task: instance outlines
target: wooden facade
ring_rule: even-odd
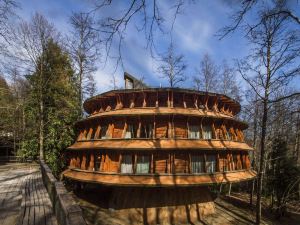
[[[249,153],[253,149],[245,143],[245,139],[243,131],[247,128],[247,124],[236,119],[235,115],[240,111],[240,104],[224,95],[174,88],[146,88],[142,89],[130,89],[112,91],[90,98],[84,104],[84,108],[91,115],[76,124],[78,133],[76,142],[68,148],[66,155],[69,161],[69,169],[64,172],[65,177],[86,182],[93,182],[110,185],[120,186],[124,185],[137,186],[209,185],[215,183],[237,182],[255,178],[255,173],[251,168]]]

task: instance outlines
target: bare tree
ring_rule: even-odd
[[[90,12],[96,15],[99,19],[98,26],[94,27],[101,33],[101,37],[104,43],[106,52],[106,60],[108,56],[116,59],[116,65],[123,65],[122,56],[122,47],[124,40],[126,37],[126,31],[130,25],[134,25],[137,31],[145,34],[146,46],[150,51],[153,56],[156,51],[155,43],[157,31],[162,35],[163,35],[172,31],[177,16],[182,12],[184,4],[187,4],[182,0],[174,0],[169,6],[167,10],[163,10],[163,6],[159,1],[139,0],[132,0],[122,4],[109,0],[96,0],[93,10]],[[171,22],[169,26],[165,26],[165,19],[166,15],[164,11],[167,11],[172,14]],[[113,44],[117,45],[116,52],[112,51]],[[117,11],[109,10],[113,8],[120,8]],[[107,10],[112,11],[107,16]]]
[[[82,114],[83,112],[82,104],[85,98],[93,96],[95,92],[95,83],[93,75],[97,68],[96,66],[96,62],[100,55],[99,49],[100,47],[100,41],[98,32],[93,29],[95,23],[92,16],[90,14],[82,13],[73,13],[70,19],[71,24],[73,29],[71,39],[69,43],[69,51],[72,57],[74,66],[76,71],[79,95],[79,101]]]
[[[268,7],[268,12],[266,12],[257,19],[259,20],[255,20],[251,23],[251,27],[255,27],[261,24],[265,20],[269,17],[277,16],[286,19],[290,22],[297,24],[295,25],[300,25],[300,17],[294,12],[298,12],[300,10],[300,6],[299,1],[293,2],[295,4],[288,4],[292,2],[286,0],[277,0],[271,1],[265,2],[267,1],[249,0],[244,0],[240,2],[240,5],[236,11],[231,17],[232,22],[230,25],[226,26],[222,29],[220,31],[219,35],[221,39],[225,37],[229,34],[235,31],[239,28],[244,26],[250,24],[250,21],[246,17],[251,13],[256,12],[265,7]]]
[[[224,60],[220,69],[218,86],[219,84],[218,92],[233,98],[239,102],[241,102],[241,92],[240,87],[237,82],[237,75],[235,70],[229,66],[227,62]]]
[[[39,122],[39,150],[40,160],[44,159],[44,132],[45,120],[44,116],[45,110],[45,97],[44,88],[48,80],[44,76],[44,70],[43,65],[45,64],[39,62],[44,62],[44,55],[47,42],[51,39],[58,39],[58,35],[53,26],[53,25],[48,22],[45,17],[40,14],[36,13],[32,18],[31,22],[27,22],[23,21],[18,28],[16,35],[16,43],[18,47],[18,52],[15,53],[19,55],[18,56],[27,66],[28,70],[32,72],[36,71],[38,78],[38,96],[37,96],[39,104],[38,120]]]
[[[219,71],[217,66],[208,54],[206,53],[200,63],[200,65],[198,69],[196,69],[197,75],[193,77],[193,80],[196,86],[194,87],[198,90],[203,90],[207,92],[212,91],[212,92],[216,92],[218,88],[218,77]]]
[[[15,15],[14,9],[18,7],[18,5],[16,1],[12,0],[0,0],[0,35],[5,41],[9,43],[10,42],[9,39],[8,35],[11,34],[11,24],[9,23],[9,19],[13,16]]]
[[[181,53],[181,55],[176,55],[175,52],[173,44],[171,43],[166,54],[162,56],[161,60],[161,64],[158,68],[158,71],[161,75],[161,77],[167,79],[170,86],[171,87],[176,87],[179,83],[183,82],[187,79],[185,75],[184,76],[184,72],[187,66],[186,65],[184,61],[184,57]]]
[[[262,113],[260,126],[261,130],[260,139],[260,158],[258,171],[256,224],[260,224],[261,214],[261,197],[263,182],[263,176],[265,169],[266,145],[267,127],[270,104],[286,99],[288,96],[279,97],[275,94],[280,89],[285,86],[296,76],[300,74],[300,67],[296,62],[299,57],[299,34],[286,29],[286,19],[278,15],[270,16],[264,16],[270,14],[269,10],[265,9],[261,11],[260,18],[264,18],[256,27],[248,26],[245,31],[249,40],[255,47],[252,54],[245,59],[237,62],[238,70],[244,80],[248,83],[262,105]]]

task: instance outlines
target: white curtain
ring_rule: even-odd
[[[197,155],[192,155],[191,157],[191,161],[192,173],[202,173],[204,172],[203,167],[204,165],[203,160],[203,156]]]
[[[138,156],[137,158],[137,162],[136,173],[149,173],[150,157],[148,156]]]
[[[206,125],[204,126],[203,127],[203,139],[212,139],[212,130],[211,126],[207,125]]]
[[[193,139],[199,139],[200,137],[199,126],[197,126],[191,125],[193,126],[189,126],[189,129],[188,138]]]
[[[216,172],[216,156],[214,155],[206,155],[206,172],[208,173],[212,173]]]
[[[124,155],[122,156],[121,169],[121,173],[133,173],[132,159],[132,155]]]

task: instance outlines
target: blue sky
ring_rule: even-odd
[[[186,74],[189,79],[185,82],[184,87],[192,87],[192,81],[191,77],[195,74],[195,70],[204,54],[207,53],[219,64],[225,59],[230,63],[235,59],[239,59],[246,56],[251,47],[239,31],[220,41],[216,34],[222,27],[230,23],[229,16],[232,12],[234,6],[227,2],[233,2],[231,1],[213,0],[215,1],[202,1],[195,4],[189,4],[185,5],[183,14],[179,15],[174,26],[173,34],[173,38],[177,53],[185,55],[185,60],[188,66]],[[122,50],[123,51],[124,67],[117,70],[116,74],[118,86],[123,86],[123,74],[124,70],[137,77],[144,76],[145,82],[153,86],[167,86],[167,82],[161,78],[157,72],[157,68],[158,62],[151,58],[150,52],[145,48],[146,44],[143,38],[143,34],[137,31],[134,24],[130,24]],[[18,13],[23,19],[28,20],[36,12],[44,14],[55,26],[62,34],[71,29],[68,23],[68,19],[73,11],[89,11],[93,6],[91,1],[71,0],[54,0],[50,1],[44,0],[25,0],[20,2],[21,6]],[[109,59],[105,67],[98,62],[99,69],[95,74],[98,92],[103,92],[111,89],[111,75],[114,70],[115,61]],[[159,51],[162,52],[166,51],[170,35],[156,39]],[[163,15],[167,21],[172,13],[169,5],[166,1],[160,3],[163,10]],[[119,6],[124,1],[119,1]]]

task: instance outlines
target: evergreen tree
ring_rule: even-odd
[[[44,116],[46,122],[44,129],[45,138],[44,143],[45,159],[51,168],[54,174],[58,175],[61,171],[64,165],[62,156],[63,150],[73,142],[74,135],[73,128],[73,124],[78,118],[80,111],[78,104],[77,92],[76,87],[76,83],[68,54],[62,51],[59,45],[52,40],[49,40],[48,42],[43,56],[39,62],[38,69],[41,65],[44,71],[43,76],[43,80],[47,81],[44,85],[44,90],[43,101],[45,105]],[[38,117],[39,103],[37,99],[39,88],[39,84],[38,83],[40,78],[37,73],[34,73],[28,77],[31,88],[26,110],[28,128],[26,137],[24,141],[22,154],[26,156],[30,155],[37,156],[38,154]]]
[[[295,161],[291,155],[289,155],[289,150],[286,142],[282,137],[277,137],[273,142],[272,150],[269,169],[267,171],[267,185],[266,189],[268,190],[275,199],[276,206],[275,207],[277,216],[280,217],[284,215],[286,211],[286,203],[291,199],[296,197],[296,189],[300,179],[300,170],[296,165]]]

